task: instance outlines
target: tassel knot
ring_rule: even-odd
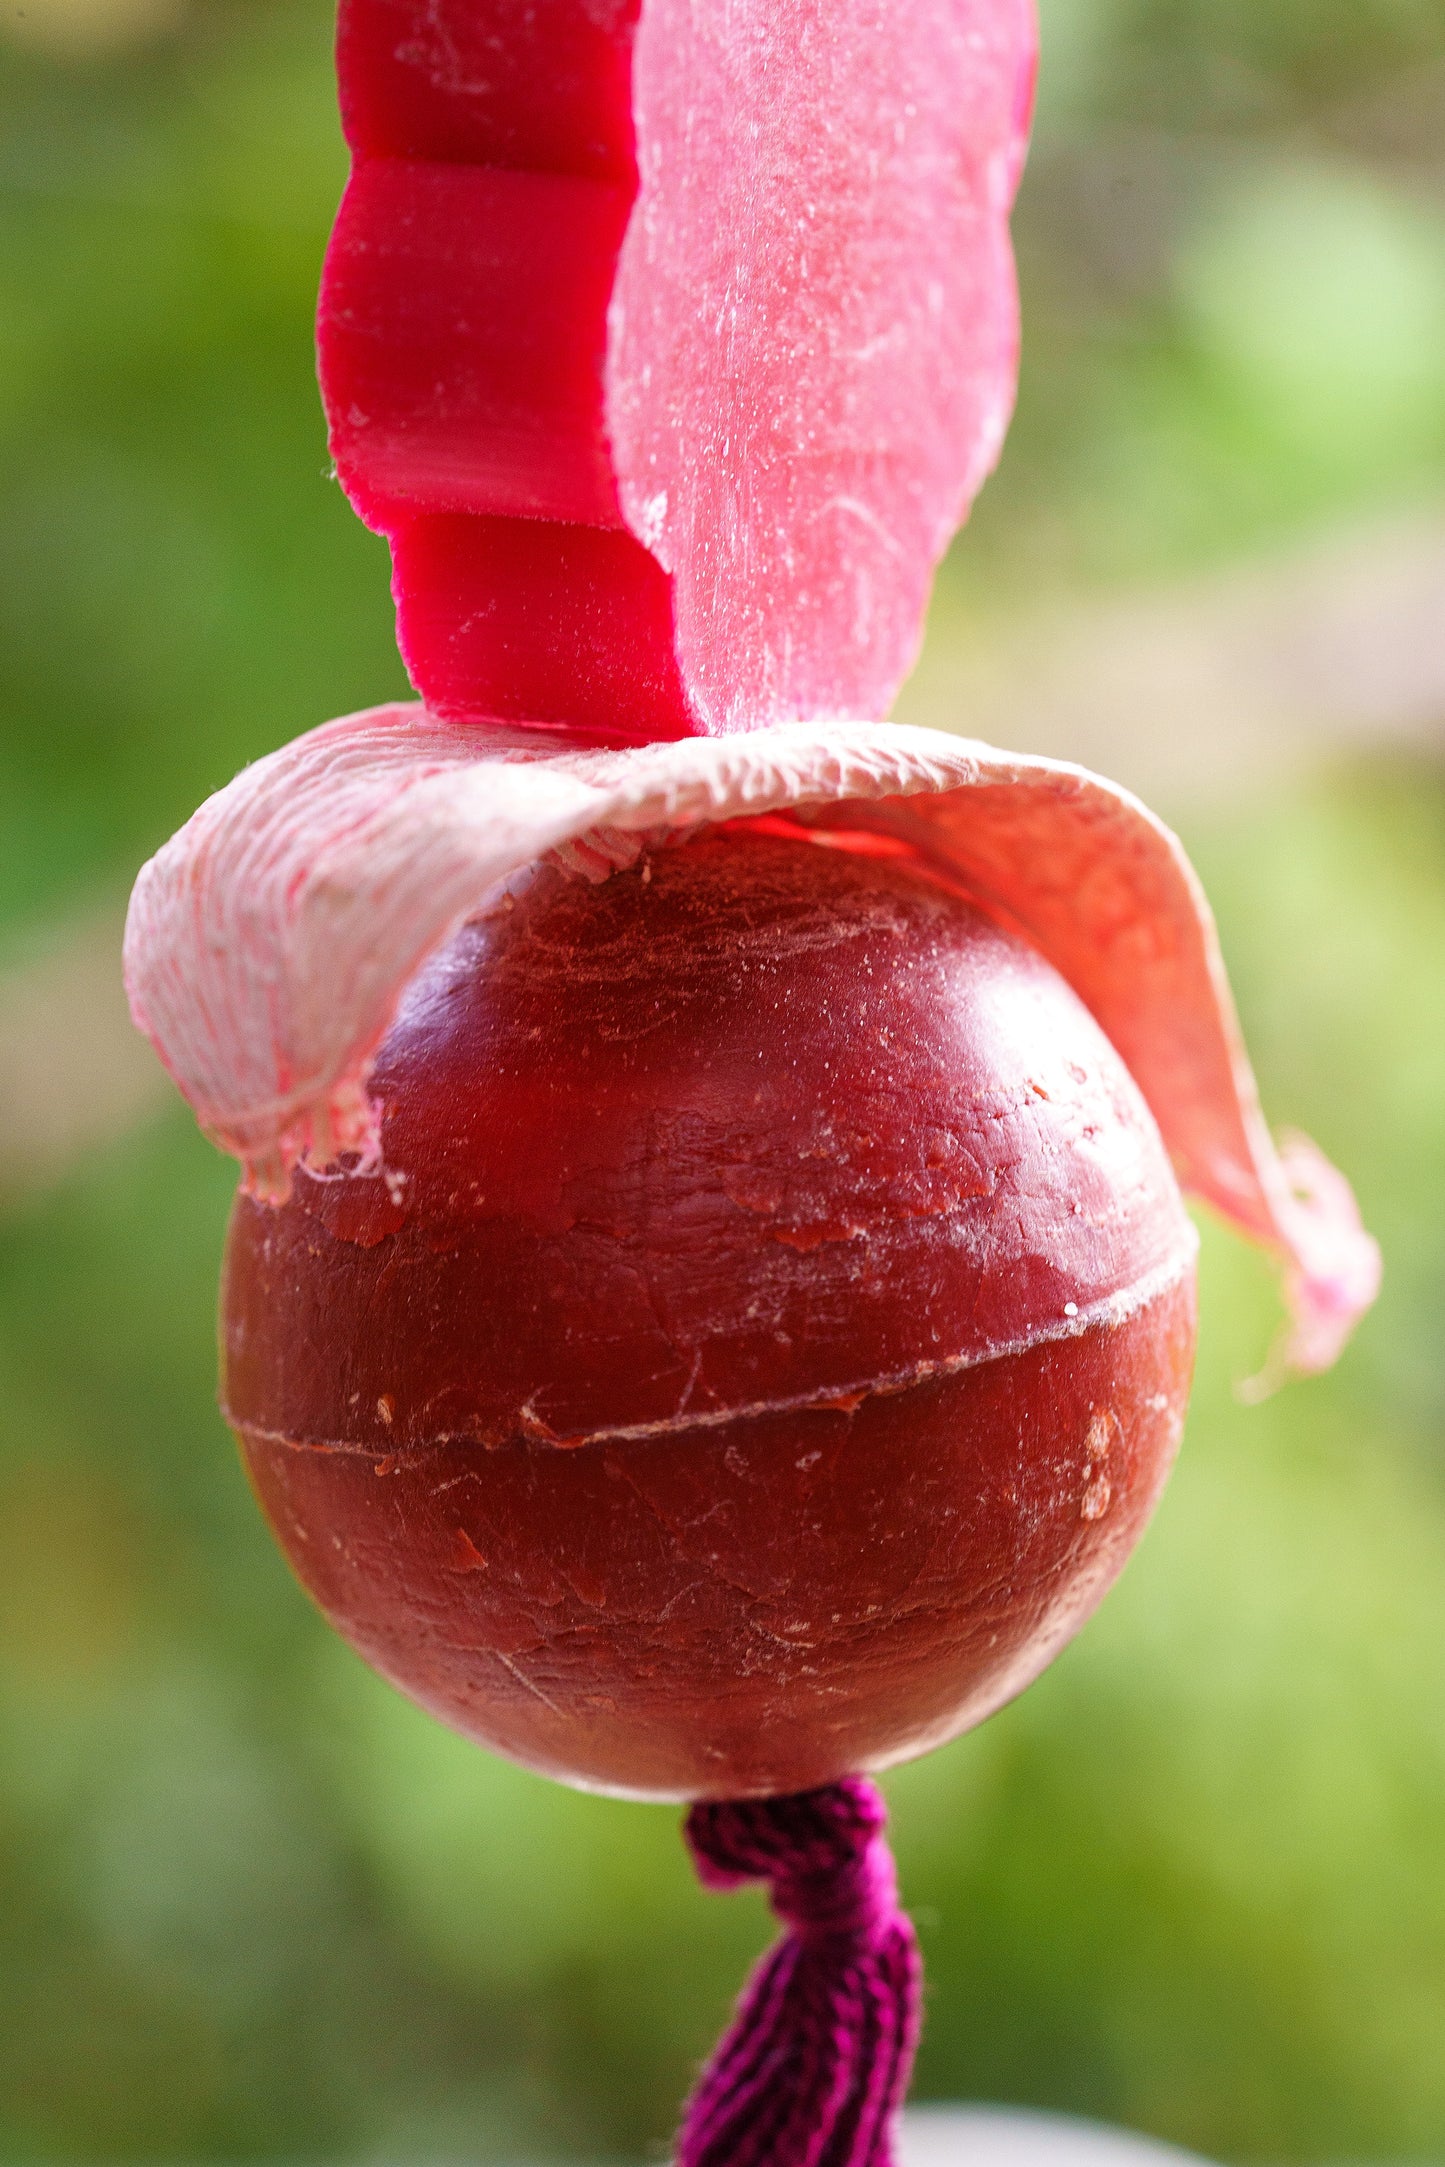
[[[777,1799],[701,1803],[690,1811],[684,1831],[700,1878],[709,1888],[728,1889],[759,1878],[771,1882],[771,1906],[783,1921],[809,1937],[843,1934],[875,1945],[897,1918],[897,1882],[892,1856],[883,1836],[887,1812],[875,1787],[862,1779],[849,1779],[820,1790]]]
[[[778,1799],[698,1804],[689,1813],[685,1832],[701,1880],[717,1890],[765,1879],[774,1910],[790,1929],[762,1961],[746,1988],[733,2026],[716,2050],[689,2105],[678,2145],[678,2167],[894,2167],[893,2135],[917,2042],[920,1993],[919,1963],[912,1925],[898,1907],[896,1873],[884,1835],[886,1808],[872,1783],[853,1777],[815,1791]]]

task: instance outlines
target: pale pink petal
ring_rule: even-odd
[[[578,726],[615,741],[746,729],[787,718],[885,714],[914,656],[933,570],[998,453],[1015,395],[1018,303],[1007,221],[1027,139],[1037,42],[1032,0],[573,0],[341,0],[338,53],[342,112],[355,163],[327,256],[317,323],[320,370],[337,473],[361,516],[392,539],[400,646],[431,711],[461,722],[506,715]]]
[[[672,576],[677,663],[704,731],[742,730],[779,716],[885,715],[915,658],[933,570],[999,452],[1012,409],[1018,357],[1018,312],[1008,221],[1028,128],[1036,39],[1032,0],[922,0],[901,13],[894,0],[646,1],[635,30],[631,79],[640,187],[621,251],[608,321],[607,427],[626,522]]]
[[[884,724],[786,725],[747,734],[606,751],[564,746],[554,734],[439,725],[418,708],[390,706],[328,724],[254,766],[207,803],[141,873],[132,903],[125,955],[132,1008],[211,1137],[240,1158],[257,1193],[280,1196],[297,1161],[376,1149],[365,1076],[406,984],[430,952],[544,856],[591,880],[709,821],[784,811],[897,837],[1028,934],[1087,1003],[1136,1076],[1186,1186],[1282,1259],[1295,1325],[1287,1356],[1298,1370],[1326,1366],[1375,1292],[1379,1259],[1342,1178],[1299,1139],[1278,1155],[1261,1116],[1205,899],[1176,839],[1130,794],[1071,765],[1002,753],[943,733]]]
[[[1280,1164],[1284,1194],[1278,1209],[1290,1256],[1287,1288],[1292,1326],[1276,1355],[1279,1368],[1308,1375],[1327,1369],[1335,1362],[1359,1317],[1372,1305],[1381,1284],[1381,1260],[1378,1246],[1363,1229],[1351,1186],[1308,1137],[1291,1131],[1280,1138]]]

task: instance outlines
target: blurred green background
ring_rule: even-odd
[[[1151,1534],[1097,1621],[1021,1704],[891,1784],[898,1849],[932,1982],[918,2094],[1054,2105],[1131,2124],[1233,2161],[1445,2158],[1445,497],[1445,11],[1437,0],[1045,0],[1044,92],[1018,229],[1027,328],[1020,414],[1002,467],[945,572],[910,713],[1091,754],[1101,730],[1184,833],[1211,890],[1270,1112],[1309,1129],[1351,1173],[1388,1257],[1387,1295],[1335,1375],[1246,1408],[1232,1386],[1259,1367],[1277,1316],[1268,1272],[1224,1234],[1205,1230],[1202,1370],[1180,1469]],[[693,2068],[768,1928],[760,1902],[703,1897],[684,1865],[672,1813],[575,1798],[466,1749],[381,1688],[314,1618],[270,1547],[212,1404],[213,1283],[231,1173],[198,1138],[116,1012],[117,913],[136,863],[242,762],[327,716],[399,691],[382,551],[329,481],[309,338],[318,262],[341,179],[325,0],[0,0],[0,2010],[0,2156],[19,2160],[657,2156]]]

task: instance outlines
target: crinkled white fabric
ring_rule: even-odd
[[[1343,1178],[1302,1138],[1277,1151],[1262,1120],[1204,896],[1176,838],[1126,791],[1068,764],[1011,755],[943,733],[888,724],[809,724],[615,750],[580,749],[542,731],[442,725],[417,706],[388,706],[331,722],[256,764],[206,803],[141,872],[126,929],[126,979],[133,1012],[212,1139],[239,1158],[255,1194],[280,1199],[299,1160],[322,1164],[348,1148],[376,1158],[376,1121],[366,1093],[367,1070],[407,983],[425,959],[515,877],[548,856],[594,880],[706,822],[777,812],[892,833],[1028,935],[1080,994],[1130,1067],[1154,1113],[1184,1185],[1282,1258],[1294,1325],[1282,1359],[1298,1371],[1326,1368],[1375,1294],[1380,1261]]]

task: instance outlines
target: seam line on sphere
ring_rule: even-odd
[[[1024,1353],[1032,1348],[1074,1339],[1098,1325],[1117,1327],[1183,1280],[1195,1262],[1200,1238],[1191,1224],[1190,1237],[1178,1253],[1131,1285],[1015,1339],[999,1342],[982,1351],[922,1362],[903,1372],[865,1382],[838,1385],[808,1393],[629,1425],[614,1425],[549,1440],[544,1449],[573,1450],[589,1445],[641,1441],[785,1413],[832,1411],[839,1400],[896,1395],[915,1386]],[[233,1417],[223,1401],[221,1411],[232,1427],[259,1441],[292,1449],[387,1459],[439,1447],[477,1442],[476,1430],[442,1431],[420,1443],[389,1448],[381,1439],[374,1445],[351,1440],[299,1438]]]

